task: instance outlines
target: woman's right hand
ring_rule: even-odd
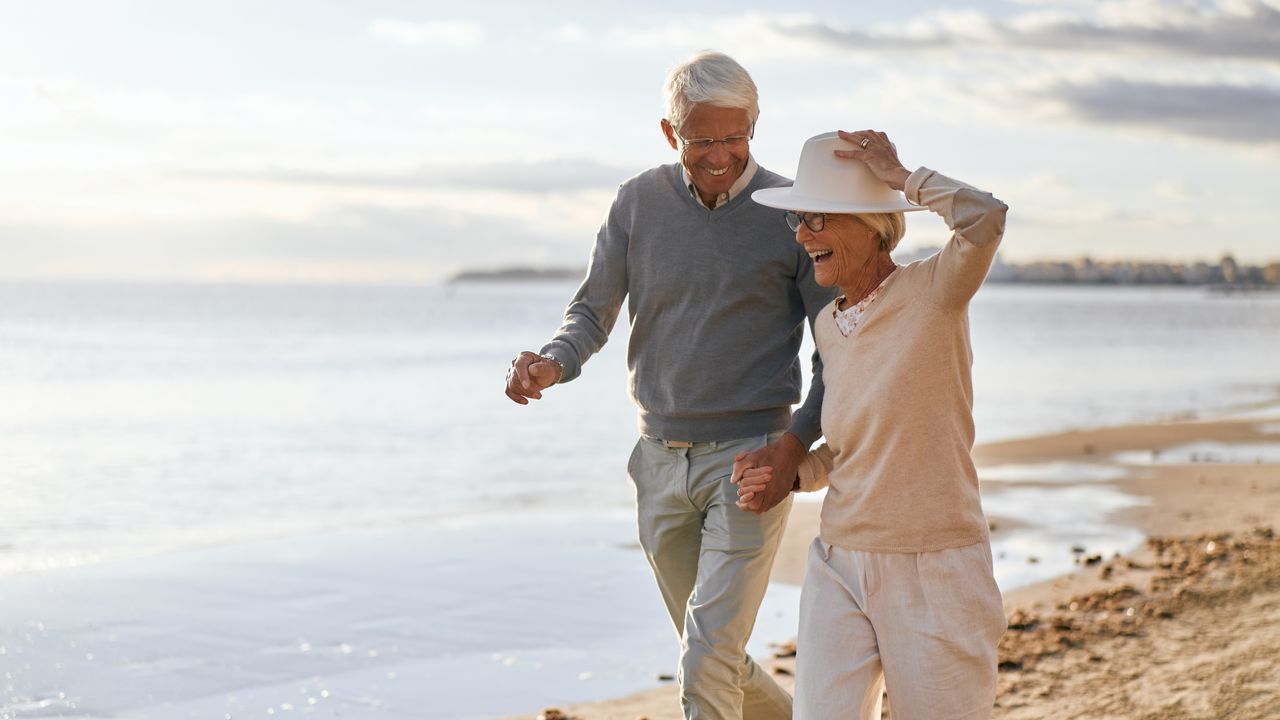
[[[897,156],[896,147],[889,139],[885,133],[871,130],[848,132],[842,130],[837,133],[843,139],[853,143],[856,147],[849,150],[837,150],[833,152],[838,157],[862,160],[879,179],[895,190],[901,191],[905,189],[905,184],[910,172],[902,164]]]
[[[749,468],[734,468],[741,471],[741,476],[738,482],[739,487],[738,491],[739,499],[737,503],[738,507],[745,511],[751,511],[755,509],[752,503],[757,494],[763,492],[773,478],[773,468],[768,466]]]

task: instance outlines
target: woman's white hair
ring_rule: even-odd
[[[893,212],[891,213],[858,213],[856,217],[875,232],[882,251],[893,251],[905,234],[905,214],[901,212]]]
[[[719,107],[738,108],[746,110],[753,128],[759,114],[757,87],[744,67],[728,56],[717,51],[704,50],[671,70],[664,86],[666,102],[666,119],[675,128],[680,128],[695,104],[704,103]]]

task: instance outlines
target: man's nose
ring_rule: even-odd
[[[714,142],[707,155],[707,160],[715,165],[726,164],[732,159],[732,155],[728,150],[724,142]]]

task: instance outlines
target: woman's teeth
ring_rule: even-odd
[[[834,251],[827,249],[824,250],[819,250],[809,253],[810,258],[816,263],[823,261]]]

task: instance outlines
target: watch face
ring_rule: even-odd
[[[545,354],[539,356],[540,357],[554,364],[559,371],[559,375],[556,380],[557,383],[562,376],[563,378],[564,370],[564,366],[559,360],[552,356]]]

